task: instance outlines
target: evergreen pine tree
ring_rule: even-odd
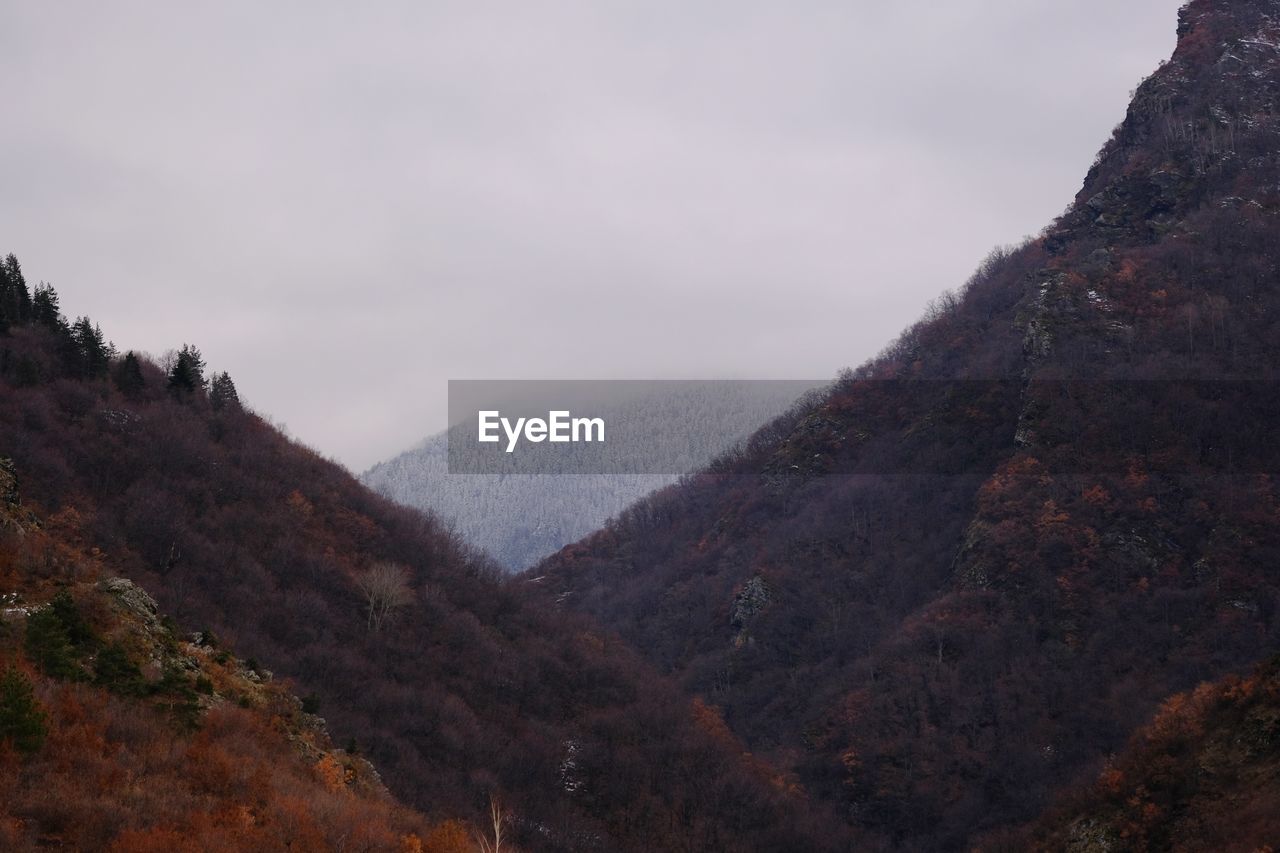
[[[29,311],[30,319],[39,324],[54,330],[59,330],[65,327],[65,321],[61,314],[58,294],[52,286],[42,282],[36,288]]]
[[[212,407],[215,411],[221,411],[225,409],[229,411],[239,411],[241,406],[234,383],[228,373],[224,372],[213,375],[210,386],[210,399]]]
[[[9,667],[0,676],[0,742],[9,742],[19,752],[30,754],[38,751],[43,744],[47,731],[45,714],[35,698],[31,682],[24,674],[15,668]]]
[[[58,618],[66,632],[68,640],[75,647],[82,648],[92,644],[95,639],[93,632],[81,614],[70,593],[63,589],[53,597],[49,606],[50,611]]]
[[[115,385],[126,398],[134,398],[138,396],[145,386],[145,380],[141,370],[140,363],[134,351],[129,351],[116,369],[114,377]]]
[[[74,374],[82,378],[98,378],[106,375],[109,363],[109,350],[99,327],[91,322],[87,317],[79,317],[70,328],[73,363],[69,365]]]
[[[5,276],[10,293],[12,310],[11,319],[19,323],[26,322],[31,318],[32,306],[32,300],[19,261],[11,252],[3,262]]]
[[[99,652],[94,663],[94,683],[122,695],[143,695],[146,691],[146,683],[138,666],[131,660],[123,646],[118,643],[111,643]]]
[[[176,393],[192,393],[205,387],[204,371],[205,363],[200,352],[196,347],[184,344],[176,357],[169,373],[168,384],[169,389]]]
[[[50,676],[58,678],[76,678],[79,673],[67,627],[52,606],[33,611],[27,618],[25,643],[27,655],[40,670]]]
[[[0,264],[0,334],[7,333],[14,318],[13,289],[10,284],[8,275],[3,264]]]

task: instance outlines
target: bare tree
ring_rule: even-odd
[[[477,839],[481,853],[500,853],[503,849],[503,825],[508,818],[502,807],[501,802],[497,796],[491,794],[489,811],[492,828],[492,838],[488,837],[481,833],[477,832]]]
[[[367,625],[369,630],[374,631],[380,630],[385,622],[397,611],[413,602],[413,594],[409,584],[409,573],[404,567],[390,563],[382,562],[375,564],[356,578],[357,585],[364,597],[367,609]]]

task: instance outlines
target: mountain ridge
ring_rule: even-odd
[[[1181,11],[1175,55],[1136,90],[1133,103],[1064,215],[1024,247],[994,255],[969,282],[818,404],[780,424],[751,451],[635,507],[614,524],[529,570],[553,599],[603,620],[694,695],[723,708],[727,725],[754,750],[790,772],[818,799],[839,805],[866,848],[957,849],[994,826],[1030,820],[1063,788],[1095,768],[1169,695],[1257,662],[1277,644],[1274,517],[1273,454],[1257,435],[1232,432],[1242,420],[1226,401],[1202,394],[1205,379],[1273,379],[1277,365],[1278,171],[1275,116],[1280,75],[1275,3],[1196,1]],[[1160,408],[1136,395],[1132,379],[1159,380]],[[1257,466],[1233,471],[1211,452],[1226,438],[1228,453]],[[1267,397],[1260,410],[1275,421],[1275,400]]]

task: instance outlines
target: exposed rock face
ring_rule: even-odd
[[[772,592],[766,581],[757,574],[747,581],[735,598],[731,615],[731,625],[739,630],[734,640],[735,645],[740,646],[750,641],[749,627],[751,622],[768,607],[772,599]]]
[[[990,533],[989,526],[983,522],[975,520],[970,524],[965,533],[964,539],[953,564],[952,573],[959,588],[967,590],[980,590],[988,588],[991,583],[991,571],[981,555],[981,546],[984,540]]]
[[[10,507],[16,507],[20,502],[20,492],[15,467],[11,459],[5,458],[0,458],[0,501]]]
[[[0,458],[0,530],[8,529],[22,535],[25,531],[39,527],[39,520],[21,505],[21,494],[15,465],[10,458]]]
[[[771,600],[771,592],[768,585],[763,578],[757,575],[749,579],[735,599],[731,622],[736,627],[744,627],[756,616],[765,609]]]
[[[141,619],[150,626],[158,623],[157,616],[158,606],[154,599],[140,587],[129,580],[124,578],[110,578],[102,580],[99,585],[103,590],[113,594],[128,611]]]

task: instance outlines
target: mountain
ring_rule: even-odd
[[[590,411],[610,423],[625,423],[636,432],[651,437],[653,444],[643,448],[653,458],[679,460],[678,469],[649,472],[644,459],[620,458],[613,473],[571,474],[494,474],[449,472],[449,437],[464,438],[462,425],[430,438],[417,447],[374,466],[359,477],[363,483],[399,503],[430,511],[453,526],[463,539],[486,552],[508,571],[519,571],[601,527],[609,519],[649,493],[676,482],[681,475],[700,469],[795,403],[798,396],[818,384],[782,381],[746,382],[656,383],[649,392],[622,400],[606,400],[604,405]]]
[[[437,850],[461,824],[445,822],[434,826],[392,799],[368,761],[333,746],[322,720],[258,665],[238,659],[209,633],[182,638],[145,592],[126,579],[105,575],[101,553],[83,546],[81,519],[69,514],[43,521],[22,504],[11,466],[0,464],[0,663],[0,848],[10,851],[62,848],[172,851],[233,849],[337,851],[355,844],[366,850],[410,850],[415,843]]]
[[[684,483],[640,502],[602,530],[530,569],[526,579],[554,605],[598,618],[695,697],[720,710],[730,731],[814,798],[839,810],[858,835],[857,849],[960,850],[990,831],[1035,819],[1064,790],[1096,774],[1169,696],[1247,668],[1275,651],[1280,637],[1280,497],[1274,477],[1280,355],[1280,6],[1260,0],[1194,1],[1180,12],[1176,52],[1134,93],[1133,102],[1063,216],[1020,248],[994,253],[959,291],[946,296],[884,353],[837,384],[823,399],[771,423],[746,447]]]
[[[437,827],[454,820],[472,830],[491,826],[494,806],[507,844],[526,850],[675,850],[842,849],[841,825],[740,745],[709,706],[681,695],[623,644],[587,619],[560,614],[449,532],[436,518],[376,496],[338,465],[291,441],[239,402],[231,377],[219,372],[208,382],[200,350],[185,345],[162,366],[132,352],[119,355],[89,319],[65,320],[52,287],[28,288],[18,260],[9,256],[0,283],[0,446],[12,463],[25,505],[92,562],[92,574],[38,538],[4,538],[0,555],[8,591],[39,607],[60,587],[82,598],[92,577],[125,579],[150,595],[174,620],[178,656],[198,656],[180,638],[200,632],[242,655],[249,670],[270,669],[324,716],[343,753],[371,761],[391,792]],[[116,722],[126,712],[104,693],[83,693],[76,669],[61,672],[88,715],[107,727],[106,743],[88,742],[82,748],[99,751],[94,779],[169,773],[168,765],[137,765]],[[290,787],[291,758],[260,762],[247,796]],[[0,786],[20,790],[52,754],[39,751],[5,767]],[[191,773],[237,778],[227,755],[212,744],[205,757],[191,756]],[[35,685],[41,702],[58,703],[64,688],[40,678]],[[5,664],[27,672],[36,662],[7,648]],[[218,716],[200,719],[196,739],[216,736]],[[233,731],[228,749],[254,749]],[[215,693],[228,672],[208,670]],[[105,849],[107,839],[98,838],[83,849]],[[95,676],[96,664],[75,664]],[[247,840],[229,849],[257,849]]]
[[[260,849],[265,843],[437,849],[485,826],[521,850],[933,850],[1241,844],[1269,833],[1275,813],[1273,675],[1264,665],[1280,641],[1280,497],[1275,480],[1280,326],[1280,9],[1270,0],[1193,1],[1181,13],[1175,55],[1144,83],[1065,214],[1026,246],[998,253],[878,358],[780,417],[700,472],[641,500],[598,531],[513,580],[433,515],[393,504],[242,406],[225,372],[206,380],[201,352],[187,345],[163,365],[113,348],[88,317],[68,322],[51,287],[29,289],[15,257],[0,267],[0,434],[8,528],[1,537],[0,785],[5,843],[102,849]]]
[[[1095,783],[1074,791],[1034,826],[984,844],[984,849],[1057,851],[1126,850],[1185,850],[1252,851],[1265,850],[1280,834],[1280,686],[1280,659],[1275,658],[1243,677],[1232,675],[1165,700],[1153,720],[1137,732],[1126,749],[1103,769]]]

